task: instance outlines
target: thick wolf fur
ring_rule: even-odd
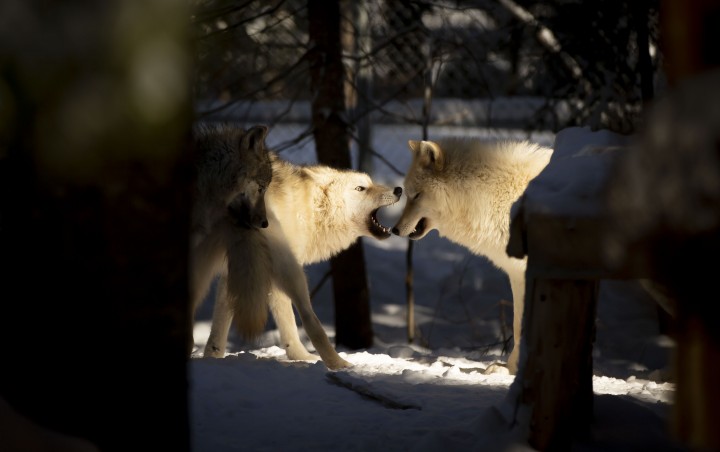
[[[305,330],[325,365],[332,370],[351,365],[340,357],[330,342],[320,322],[312,309],[304,265],[324,261],[347,248],[362,236],[385,239],[391,235],[390,230],[378,223],[376,214],[379,208],[396,203],[402,194],[402,188],[375,184],[367,174],[351,170],[341,170],[322,165],[295,165],[271,153],[273,177],[265,197],[269,226],[264,229],[241,230],[234,244],[245,249],[244,253],[228,253],[227,285],[218,289],[222,294],[215,303],[211,332],[204,351],[205,356],[224,357],[229,329],[233,323],[245,338],[252,339],[264,330],[269,309],[279,330],[281,343],[290,360],[318,360],[318,356],[309,353],[300,340],[292,305],[296,307]]]
[[[513,324],[514,346],[508,360],[508,367],[511,373],[516,374],[523,315],[526,261],[509,257],[505,251],[509,237],[510,213],[512,205],[522,194],[530,181],[542,171],[549,162],[553,150],[525,141],[504,141],[491,143],[469,138],[448,138],[437,141],[408,141],[412,155],[412,162],[404,181],[407,202],[401,216],[393,229],[394,234],[416,240],[422,238],[432,229],[438,230],[439,235],[465,247],[475,254],[484,256],[508,275],[513,297]]]
[[[246,262],[251,252],[244,247],[244,235],[240,232],[268,226],[264,194],[272,179],[272,165],[264,142],[269,128],[260,124],[247,130],[228,123],[197,123],[193,129],[193,141],[197,157],[194,201],[191,220],[190,255],[190,289],[192,317],[205,297],[214,278],[219,274],[223,282],[228,271],[228,262]],[[218,298],[242,295],[242,289],[238,287],[236,292],[228,294],[224,282]]]

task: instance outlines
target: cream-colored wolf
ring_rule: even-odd
[[[266,228],[237,229],[227,253],[227,274],[219,282],[210,335],[204,350],[204,356],[224,357],[229,329],[233,323],[245,339],[252,339],[264,331],[269,307],[279,331],[282,346],[291,360],[322,360],[330,370],[352,365],[336,353],[312,307],[303,265],[326,260],[350,246],[360,237],[364,236],[382,240],[391,236],[390,229],[380,224],[377,219],[377,211],[382,207],[397,203],[402,193],[402,187],[390,187],[373,183],[369,175],[358,171],[336,169],[323,165],[297,165],[283,159],[271,152],[272,180],[265,194],[265,203],[268,224]],[[299,338],[293,306],[297,309],[304,329],[320,357],[309,353]]]
[[[407,202],[401,216],[393,229],[394,234],[416,240],[420,239],[433,229],[438,230],[439,235],[466,247],[475,254],[484,256],[508,275],[513,297],[513,333],[514,345],[507,362],[509,371],[515,375],[517,368],[524,302],[526,260],[511,258],[506,253],[512,204],[521,196],[530,181],[542,171],[551,159],[552,149],[524,141],[504,141],[492,143],[470,138],[448,138],[436,141],[408,141],[413,159],[404,181]]]

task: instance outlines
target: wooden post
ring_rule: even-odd
[[[527,357],[522,375],[526,389],[521,398],[522,404],[532,405],[529,444],[539,450],[562,450],[568,448],[573,440],[588,433],[593,410],[592,367],[592,347],[595,337],[595,324],[598,284],[596,280],[570,280],[537,278],[529,276],[525,330],[527,349]]]
[[[521,200],[520,212],[512,221],[510,238],[507,249],[509,255],[518,258],[527,257],[525,309],[523,319],[523,336],[518,375],[520,387],[517,403],[530,408],[529,444],[539,450],[564,450],[589,433],[593,414],[593,370],[592,351],[595,340],[595,325],[599,280],[605,278],[643,277],[644,260],[641,254],[612,268],[606,264],[603,253],[603,232],[609,223],[601,214],[581,216],[534,212],[527,214]]]

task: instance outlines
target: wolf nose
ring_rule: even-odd
[[[270,225],[269,224],[267,220],[263,220],[260,226],[262,227],[260,228],[266,228]]]
[[[403,189],[400,187],[395,187],[393,192],[396,196],[400,197],[402,194]]]
[[[392,229],[392,233],[399,236],[399,229],[397,227],[393,227]]]

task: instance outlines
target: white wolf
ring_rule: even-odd
[[[467,248],[475,254],[484,256],[508,275],[513,297],[513,332],[514,346],[507,363],[511,373],[516,374],[523,315],[526,261],[509,257],[506,252],[512,204],[521,196],[530,181],[542,171],[551,159],[552,149],[524,141],[504,141],[492,143],[470,138],[448,138],[437,141],[408,141],[413,160],[403,182],[408,201],[392,233],[415,240],[423,238],[431,229],[437,229],[440,235]]]
[[[245,338],[251,339],[264,331],[269,307],[280,333],[280,340],[290,360],[318,360],[317,356],[309,353],[300,340],[292,305],[296,307],[306,332],[320,357],[330,370],[350,366],[334,349],[312,308],[303,265],[323,261],[347,248],[362,236],[385,239],[391,235],[390,229],[381,225],[377,219],[377,212],[382,207],[397,203],[402,193],[402,188],[375,184],[367,174],[357,171],[336,169],[323,165],[294,165],[271,152],[272,180],[265,195],[268,227],[263,229],[237,229],[230,251],[238,247],[238,252],[229,252],[227,256],[227,278],[220,281],[214,309],[211,330],[204,352],[205,356],[224,357],[229,329],[232,322]]]

